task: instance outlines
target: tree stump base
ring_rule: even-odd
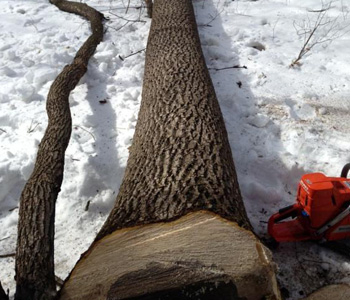
[[[236,223],[226,220],[215,214],[204,211],[189,214],[175,221],[164,223],[158,223],[118,230],[91,245],[89,249],[81,258],[66,281],[61,293],[61,300],[93,299],[98,300],[137,299],[141,300],[152,299],[254,299],[280,299],[270,252],[251,232],[241,228]]]

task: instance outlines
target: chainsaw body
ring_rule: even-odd
[[[316,240],[325,239],[329,241],[350,238],[350,179],[345,178],[350,167],[350,163],[343,168],[342,177],[328,177],[321,173],[317,173],[307,174],[302,177],[298,187],[297,198],[295,204],[282,209],[277,213],[271,216],[268,222],[268,234],[278,242],[298,241],[307,240]],[[345,173],[343,170],[348,167]]]

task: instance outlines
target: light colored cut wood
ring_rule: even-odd
[[[135,297],[168,289],[175,289],[200,282],[232,282],[237,290],[239,297],[245,297],[249,300],[260,300],[263,296],[267,296],[271,299],[280,299],[278,290],[270,251],[262,245],[259,241],[251,232],[241,228],[236,223],[228,221],[213,213],[204,211],[189,214],[175,221],[166,223],[159,223],[118,230],[93,244],[80,260],[73,270],[62,291],[60,300],[96,299],[119,299]]]
[[[350,299],[350,286],[346,284],[339,284],[337,285],[331,285],[324,287],[305,298],[305,300],[345,300]]]

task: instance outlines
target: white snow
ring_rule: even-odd
[[[203,49],[225,120],[246,209],[256,232],[262,237],[266,235],[266,220],[277,210],[294,202],[296,188],[301,175],[308,172],[320,171],[331,176],[339,176],[342,166],[350,160],[350,125],[348,118],[350,107],[350,66],[348,55],[350,44],[350,5],[347,1],[335,0],[326,16],[338,26],[337,36],[326,43],[316,45],[301,61],[300,66],[290,67],[303,45],[303,37],[297,35],[295,24],[312,24],[319,14],[313,11],[322,8],[322,0],[261,0],[257,1],[193,0]],[[132,0],[126,13],[127,1],[85,0],[111,19],[105,23],[107,31],[89,65],[88,71],[70,97],[73,120],[73,132],[66,156],[66,165],[63,186],[57,202],[55,251],[56,274],[65,279],[79,257],[87,248],[103,223],[113,205],[124,171],[140,104],[146,42],[150,24],[140,0]],[[32,0],[20,1],[0,0],[0,254],[14,253],[16,244],[16,228],[20,193],[33,168],[37,149],[47,124],[45,105],[46,96],[53,79],[74,56],[77,50],[90,33],[88,23],[80,17],[59,11],[46,0]],[[350,262],[312,243],[287,243],[281,245],[273,254],[279,266],[280,285],[289,291],[290,299],[298,299],[325,284],[336,282],[350,282]],[[0,281],[14,293],[14,258],[0,258]],[[248,68],[216,70],[238,65]],[[325,24],[317,33],[321,35],[328,30]]]

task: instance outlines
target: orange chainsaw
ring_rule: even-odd
[[[268,222],[268,234],[277,242],[288,242],[293,241],[316,240],[331,241],[350,238],[350,181],[347,177],[350,167],[350,163],[344,166],[340,177],[328,177],[321,173],[313,173],[302,176],[298,188],[296,203],[290,206],[281,209],[276,213],[271,216]]]

